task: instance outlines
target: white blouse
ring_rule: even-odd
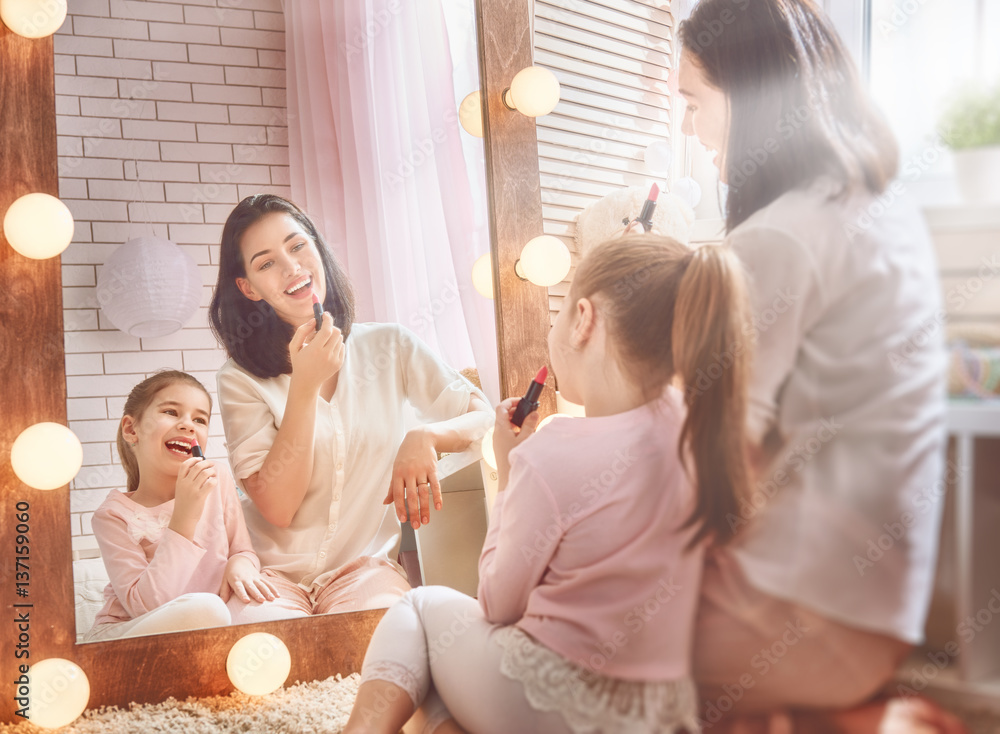
[[[915,643],[921,642],[934,573],[942,504],[946,405],[941,290],[932,244],[923,220],[897,181],[878,199],[867,194],[830,200],[831,184],[825,180],[808,189],[789,192],[750,217],[725,238],[750,272],[756,347],[751,379],[749,424],[752,441],[765,443],[770,461],[741,514],[730,523],[743,531],[731,548],[752,584],[769,593],[810,608],[845,624]]]
[[[268,523],[248,496],[243,499],[247,526],[262,567],[272,569],[306,589],[320,589],[340,567],[360,557],[369,556],[389,561],[405,576],[396,562],[401,533],[393,504],[382,505],[389,488],[393,464],[405,432],[407,402],[415,408],[419,420],[429,422],[447,420],[468,412],[473,395],[489,405],[485,396],[454,369],[443,362],[414,334],[398,324],[354,323],[345,344],[345,356],[336,390],[330,403],[318,396],[312,478],[302,503],[287,529]],[[258,379],[229,360],[217,373],[220,407],[233,471],[238,483],[260,470],[272,446],[283,417],[291,379],[289,373],[270,379]],[[484,410],[483,431],[493,422],[493,412]]]

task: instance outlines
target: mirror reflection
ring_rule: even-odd
[[[188,619],[243,622],[383,606],[423,572],[414,553],[413,525],[438,557],[451,541],[434,502],[442,488],[444,505],[482,501],[482,478],[459,470],[478,462],[477,443],[499,397],[492,302],[475,292],[470,275],[474,261],[489,250],[482,141],[459,130],[457,108],[478,83],[473,0],[442,0],[418,11],[402,3],[325,8],[262,0],[233,7],[132,3],[75,7],[55,40],[61,195],[78,223],[74,243],[62,256],[69,425],[84,442],[85,466],[71,487],[77,638],[103,639],[191,628]],[[202,596],[162,619],[126,624],[191,592]],[[145,386],[146,378],[163,369],[177,372]],[[454,547],[468,547],[461,528]],[[196,443],[211,462],[197,461]],[[411,536],[401,539],[400,516]]]

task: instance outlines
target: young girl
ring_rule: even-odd
[[[127,475],[127,492],[112,491],[93,516],[92,525],[111,581],[104,592],[106,601],[86,639],[93,641],[227,625],[239,621],[246,604],[275,600],[277,592],[259,573],[259,562],[251,546],[230,473],[210,461],[192,456],[193,446],[207,446],[211,398],[199,381],[184,372],[161,371],[135,386],[126,401],[117,436],[117,448]]]
[[[250,499],[243,504],[248,528],[268,578],[282,593],[275,610],[251,609],[255,619],[302,616],[389,606],[410,587],[396,559],[401,537],[400,522],[409,521],[415,529],[430,521],[430,506],[443,507],[436,471],[438,452],[462,451],[485,432],[493,415],[485,396],[438,357],[410,331],[396,324],[355,323],[352,286],[310,218],[291,202],[270,194],[244,198],[228,217],[222,236],[218,282],[210,310],[211,325],[231,357],[218,373],[219,399],[233,472]],[[406,429],[408,403],[426,422]],[[314,314],[314,297],[325,312],[319,325]]]
[[[566,399],[585,405],[587,418],[558,419],[534,436],[537,414],[530,415],[519,432],[509,421],[520,398],[506,399],[496,411],[495,441],[500,486],[481,558],[478,601],[442,587],[415,588],[387,612],[373,638],[364,662],[361,689],[346,732],[395,732],[421,705],[425,732],[617,732],[694,732],[699,729],[697,696],[691,677],[690,651],[705,543],[730,536],[726,520],[747,486],[743,432],[746,364],[744,283],[733,255],[714,245],[692,250],[671,239],[647,235],[612,241],[594,249],[581,262],[549,338],[550,360]]]

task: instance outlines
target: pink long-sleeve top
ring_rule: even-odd
[[[672,388],[663,398],[636,409],[611,416],[557,419],[512,451],[508,488],[497,495],[480,561],[478,597],[487,618],[494,624],[516,625],[544,645],[573,662],[612,678],[648,681],[676,680],[689,674],[693,629],[704,551],[703,544],[686,551],[695,529],[682,528],[694,505],[694,490],[679,460],[677,443],[685,412],[678,392]]]
[[[174,505],[172,500],[152,508],[138,504],[126,493],[113,489],[93,515],[92,525],[110,580],[104,592],[105,604],[95,619],[95,625],[124,621],[140,616],[183,594],[198,592],[219,593],[228,559],[239,554],[246,555],[259,570],[259,562],[252,548],[233,480],[227,467],[220,467],[218,486],[208,497],[192,541],[168,528]]]

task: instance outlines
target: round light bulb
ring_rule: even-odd
[[[44,259],[56,256],[63,252],[72,240],[74,229],[73,217],[66,205],[57,198],[44,193],[30,193],[19,198],[8,208],[3,221],[4,235],[12,247],[23,256],[35,259]]]
[[[83,458],[82,446],[76,435],[67,427],[57,423],[44,422],[30,426],[19,434],[11,448],[11,463],[16,476],[25,484],[38,490],[53,490],[67,485],[79,472]]]
[[[482,451],[483,459],[490,468],[495,471],[497,470],[497,464],[493,442],[495,430],[494,426],[491,426],[484,435],[482,446]]]
[[[523,248],[520,259],[520,266],[525,278],[537,285],[547,287],[560,283],[567,277],[571,266],[571,255],[565,244],[559,239],[550,235],[541,235],[530,240]]]
[[[547,69],[536,66],[529,66],[517,73],[511,82],[509,92],[510,102],[519,112],[529,117],[538,117],[551,113],[560,100],[560,85],[555,75]]]
[[[233,645],[227,658],[226,668],[230,680],[237,689],[249,695],[266,695],[280,688],[288,677],[291,667],[291,659],[287,646],[277,637],[271,634],[259,632],[244,636]]]
[[[27,692],[30,722],[44,728],[56,729],[68,725],[78,718],[86,708],[90,694],[89,680],[83,670],[74,662],[59,658],[48,658],[31,665],[27,674]],[[21,687],[20,682],[17,689],[20,696]]]
[[[484,137],[483,124],[483,118],[481,106],[481,92],[478,90],[471,93],[464,98],[459,108],[459,118],[461,125],[465,131],[474,136],[480,138]]]
[[[540,421],[536,428],[536,432],[541,430],[542,428],[546,426],[552,421],[557,418],[568,418],[573,417],[566,414],[560,413],[554,413],[547,416]]]
[[[683,177],[674,182],[672,189],[672,193],[688,204],[693,209],[697,206],[701,199],[702,195],[701,187],[693,177]]]
[[[479,257],[476,261],[472,269],[472,278],[473,284],[478,293],[490,299],[494,299],[494,290],[492,264],[490,254],[488,253]]]
[[[65,20],[67,13],[67,0],[0,0],[0,18],[7,27],[13,32],[24,37],[35,39],[50,36],[58,30]]]
[[[672,160],[672,151],[669,143],[665,141],[655,141],[647,146],[644,151],[644,162],[649,173],[660,176],[668,176]]]

